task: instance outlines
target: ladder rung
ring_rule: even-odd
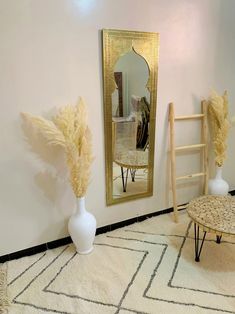
[[[202,114],[196,114],[192,115],[184,116],[180,116],[173,118],[176,120],[181,120],[196,119],[202,118],[206,115]]]
[[[197,173],[189,175],[178,177],[176,177],[176,180],[180,180],[193,178],[197,177],[204,176],[207,174],[205,173],[201,172],[203,173]]]
[[[182,209],[186,208],[188,204],[183,204],[185,205],[181,205],[177,206],[177,209]]]
[[[177,151],[189,149],[201,148],[206,146],[206,144],[193,144],[195,145],[181,146],[175,147],[175,151]]]

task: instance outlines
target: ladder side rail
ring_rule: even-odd
[[[170,146],[171,166],[171,181],[173,197],[174,217],[175,222],[178,222],[178,211],[177,207],[176,188],[176,177],[175,158],[175,141],[174,122],[174,107],[173,103],[170,103],[169,109],[169,113],[170,131]]]
[[[208,136],[207,117],[207,103],[204,99],[201,103],[201,110],[204,116],[202,120],[202,133],[201,131],[202,139],[202,143],[206,144],[205,145],[205,147],[203,151],[203,171],[205,174],[204,181],[204,185],[203,190],[205,195],[209,194],[208,193],[208,186],[209,174],[208,167],[209,169],[208,148]]]

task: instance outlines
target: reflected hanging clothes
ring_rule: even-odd
[[[138,122],[137,133],[137,146],[136,144],[137,149],[145,150],[148,146],[149,142],[149,128],[150,110],[150,106],[146,98],[147,97],[141,97],[141,99],[139,102],[139,108],[140,118]]]

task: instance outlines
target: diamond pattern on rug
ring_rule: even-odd
[[[175,272],[173,280],[171,284],[174,287],[192,289],[196,291],[203,291],[220,295],[230,296],[235,298],[235,264],[227,264],[226,261],[233,261],[235,254],[235,244],[221,242],[222,246],[213,241],[207,241],[203,250],[201,263],[198,263],[197,272],[194,271],[195,263],[192,259],[192,248],[194,245],[194,239],[187,239],[182,249],[181,256]],[[226,278],[229,273],[234,274],[234,280],[228,285]],[[213,277],[213,281],[209,280]],[[191,274],[189,278],[188,274]]]
[[[18,260],[12,260],[10,269],[8,271],[8,286],[12,284],[17,280],[24,275],[24,273],[29,271],[35,264],[47,254],[45,253],[40,253],[32,256],[28,256],[24,258],[24,263],[19,263]]]
[[[161,216],[108,233],[96,237],[94,251],[89,255],[78,255],[72,245],[47,251],[45,255],[34,257],[27,257],[27,263],[24,271],[22,266],[26,258],[8,263],[9,271],[19,265],[19,272],[14,271],[14,279],[9,286],[9,295],[13,301],[8,314],[29,313],[40,313],[117,314],[128,314],[133,313],[152,314],[185,313],[196,314],[235,313],[235,243],[227,237],[220,245],[215,243],[213,236],[209,237],[205,242],[199,264],[194,261],[194,241],[192,237],[192,226],[185,212],[180,214],[180,224],[173,223],[171,215]]]
[[[96,245],[93,254],[87,256],[75,254],[61,269],[52,279],[44,290],[44,291],[54,293],[61,295],[71,296],[99,303],[103,303],[118,306],[121,299],[124,294],[126,288],[133,277],[144,256],[146,255],[146,251],[138,250],[122,247],[100,244],[101,245]],[[125,267],[125,272],[123,272],[121,266]],[[87,277],[87,273],[89,273],[89,278]]]

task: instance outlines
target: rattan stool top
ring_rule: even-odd
[[[193,200],[188,204],[187,209],[188,214],[193,221],[201,227],[202,227],[204,231],[213,232],[219,235],[231,235],[235,236],[235,197],[229,196],[222,196],[206,195]]]
[[[134,169],[141,169],[148,168],[148,151],[129,150],[130,151],[127,151],[116,153],[115,159],[114,161],[119,165],[122,167]]]

